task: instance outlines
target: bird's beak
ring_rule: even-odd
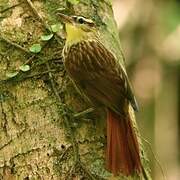
[[[57,14],[60,18],[63,23],[71,23],[72,25],[73,22],[72,17],[69,16],[61,13],[57,13]]]

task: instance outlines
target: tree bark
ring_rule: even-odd
[[[65,13],[73,14],[77,14],[92,18],[96,21],[102,35],[102,41],[109,44],[112,51],[116,53],[120,60],[122,57],[120,45],[116,24],[113,18],[112,6],[110,0],[80,0],[71,0],[63,1],[49,0],[45,1],[17,0],[2,0],[0,3],[0,124],[0,179],[73,179],[108,179],[113,176],[106,170],[104,165],[106,140],[105,135],[105,113],[101,110],[92,110],[74,88],[74,87],[67,77],[63,67],[61,52],[63,47],[63,35],[60,23],[56,15],[56,10],[58,9]],[[141,176],[134,175],[133,179],[150,179],[146,165]],[[53,35],[53,37],[45,36],[46,41],[41,39],[41,35]],[[143,164],[147,164],[146,159],[142,152],[142,158]],[[56,28],[61,28],[60,33],[56,32]],[[118,179],[126,179],[126,177],[115,177]],[[131,110],[134,121],[135,122],[133,110]]]

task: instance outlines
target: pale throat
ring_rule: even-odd
[[[89,38],[88,33],[84,31],[80,28],[77,27],[77,26],[69,24],[66,24],[66,35],[67,33],[66,39],[66,43],[69,44],[75,44],[84,40],[87,40]]]

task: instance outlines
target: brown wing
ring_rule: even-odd
[[[128,80],[127,76],[121,66],[110,51],[105,48],[101,43],[94,41],[85,41],[71,47],[69,51],[68,56],[65,61],[65,65],[68,72],[70,76],[74,81],[77,85],[77,86],[81,88],[88,98],[94,102],[94,100],[114,110],[115,111],[119,112],[125,101],[125,100],[129,100],[133,108],[137,111],[138,107],[135,98],[132,92],[130,84]]]

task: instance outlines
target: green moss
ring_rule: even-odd
[[[105,163],[104,160],[100,159],[94,159],[91,164],[91,167],[90,168],[92,173],[98,175],[98,176],[103,178],[107,178],[111,176],[111,173],[110,173],[103,168]]]
[[[6,8],[9,7],[9,2],[8,4],[9,0],[1,0],[0,3],[0,11],[1,11]]]

